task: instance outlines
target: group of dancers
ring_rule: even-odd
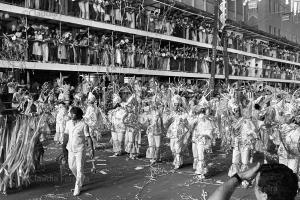
[[[221,141],[222,150],[227,153],[232,153],[232,163],[228,173],[229,177],[238,172],[246,170],[252,161],[255,152],[262,152],[265,156],[265,162],[269,162],[271,155],[275,153],[279,162],[288,166],[296,173],[298,173],[298,142],[300,135],[298,111],[299,102],[297,91],[293,94],[264,84],[255,84],[243,87],[242,89],[235,84],[227,87],[223,87],[217,95],[213,96],[206,85],[188,84],[183,82],[176,84],[162,84],[152,78],[146,86],[139,80],[132,79],[127,85],[113,84],[112,89],[111,101],[112,107],[106,111],[101,105],[102,98],[96,94],[97,89],[92,87],[91,82],[85,81],[76,88],[58,81],[59,87],[55,90],[44,84],[36,105],[43,105],[39,111],[49,107],[44,105],[56,105],[51,112],[47,109],[51,116],[55,116],[56,131],[54,140],[63,145],[66,125],[70,117],[69,110],[73,107],[79,107],[84,111],[83,120],[88,126],[91,137],[95,147],[100,140],[102,133],[106,130],[110,131],[114,155],[120,156],[128,152],[130,159],[136,159],[140,154],[142,134],[146,133],[148,141],[148,148],[146,152],[146,158],[150,159],[151,165],[161,161],[162,144],[166,136],[169,140],[169,146],[172,153],[174,169],[180,168],[183,164],[184,152],[192,148],[193,156],[193,168],[197,176],[203,180],[207,172],[207,153],[210,153],[217,140]],[[47,126],[47,119],[44,124]]]

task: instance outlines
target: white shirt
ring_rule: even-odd
[[[89,135],[87,124],[83,121],[81,121],[76,124],[71,120],[69,120],[66,124],[65,134],[69,134],[69,140],[67,145],[67,149],[72,152],[76,153],[77,152],[84,151],[85,147],[85,137],[91,136]]]

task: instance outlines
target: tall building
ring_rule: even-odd
[[[299,43],[300,41],[300,0],[226,0],[227,4],[227,15],[228,19],[233,20],[237,22],[243,22],[250,26],[262,31],[281,37],[285,38],[288,40]],[[178,1],[194,7],[198,9],[213,13],[214,0],[178,0]]]

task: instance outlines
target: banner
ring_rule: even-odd
[[[258,6],[257,1],[250,1],[248,4],[248,9],[257,9]]]

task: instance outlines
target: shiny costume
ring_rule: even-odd
[[[130,154],[130,158],[134,159],[138,156],[140,152],[141,140],[141,127],[137,110],[137,105],[138,103],[135,95],[133,94],[128,100],[126,104],[125,105],[127,113],[126,114],[124,118],[125,130],[125,151]]]
[[[193,169],[196,169],[195,174],[202,175],[204,176],[207,172],[206,164],[205,151],[210,150],[211,146],[213,140],[214,126],[212,122],[208,117],[203,114],[199,114],[192,122],[192,125],[190,126],[194,127],[193,131],[192,132],[192,146],[194,161],[193,165]]]
[[[282,140],[280,140],[278,151],[279,161],[280,164],[283,164],[290,168],[294,173],[298,174],[299,168],[299,156],[295,155],[290,151],[289,147],[292,146],[290,143],[294,143],[297,144],[299,140],[300,131],[300,127],[298,125],[294,124],[283,124],[280,131]]]
[[[147,127],[146,134],[147,134],[149,146],[146,153],[146,158],[152,159],[151,160],[151,162],[154,162],[160,159],[160,154],[161,138],[163,131],[163,125],[162,116],[160,112],[156,110],[152,110],[147,116],[147,121],[146,119]]]
[[[56,141],[62,143],[63,143],[63,141],[65,130],[66,123],[68,119],[68,114],[67,110],[65,106],[61,104],[60,103],[57,109],[56,122],[56,133],[54,137],[54,141]]]
[[[114,153],[120,155],[124,150],[124,144],[123,146],[125,132],[126,128],[125,129],[124,118],[127,113],[125,109],[121,107],[118,107],[114,109],[109,111],[108,114],[108,121],[109,121],[111,125],[110,127],[112,136],[113,148]]]
[[[170,148],[172,152],[174,159],[173,164],[176,170],[177,169],[183,164],[183,156],[182,154],[183,152],[190,134],[189,130],[189,126],[187,118],[188,118],[188,114],[182,110],[174,110],[168,115],[166,121],[165,119],[166,125],[169,124],[167,132],[167,137],[170,138]],[[181,97],[177,96],[174,96],[172,100],[174,105],[174,102],[178,102],[181,103]]]
[[[83,115],[84,120],[88,126],[89,128],[90,134],[92,137],[96,137],[97,125],[98,127],[97,118],[97,112],[98,108],[94,105],[93,104],[89,104],[86,109],[85,113],[84,117]]]
[[[247,170],[249,162],[250,162],[250,151],[254,149],[255,140],[257,139],[256,129],[254,124],[249,118],[243,117],[242,116],[234,125],[235,134],[234,139],[234,146],[232,160],[232,164],[229,170],[228,175],[228,176],[232,176],[236,173],[238,172]]]

